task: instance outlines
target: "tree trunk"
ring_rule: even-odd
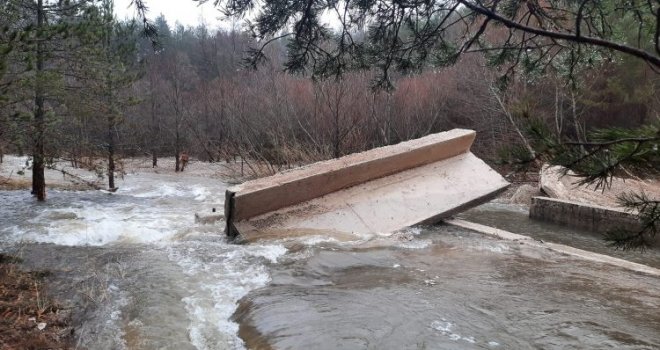
[[[340,135],[339,137],[340,132],[339,127],[340,129],[339,122],[339,106],[337,106],[337,109],[335,114],[334,137],[334,158],[339,158],[340,156]]]
[[[158,149],[157,144],[157,140],[159,140],[159,127],[157,122],[156,111],[156,101],[155,97],[154,88],[153,78],[154,77],[150,76],[151,96],[151,116],[152,138],[153,136],[152,143],[152,147],[151,151],[152,155],[152,168],[158,167],[158,158],[157,153]]]
[[[564,124],[563,115],[563,105],[562,100],[559,89],[559,85],[555,83],[555,121],[556,137],[558,142],[561,142],[563,130],[563,122]]]
[[[580,126],[580,124],[577,112],[577,103],[575,95],[574,89],[571,89],[571,98],[572,116],[574,127],[574,128],[578,142],[582,142],[582,143],[586,142],[586,138]]]
[[[45,172],[45,161],[44,140],[45,122],[43,81],[44,59],[43,45],[40,39],[37,44],[36,61],[35,104],[34,121],[35,125],[35,129],[33,149],[33,173],[32,194],[36,196],[38,201],[45,201],[46,197]],[[37,5],[37,22],[38,32],[44,26],[45,18],[43,0],[38,0]]]
[[[113,120],[114,118],[112,116],[108,116],[108,181],[109,189],[111,190],[115,189],[115,180],[114,176],[115,172],[115,164],[114,160],[115,146],[115,140],[113,130],[114,123]]]
[[[490,89],[492,93],[499,105],[505,115],[520,138],[521,141],[527,151],[528,151],[531,158],[536,158],[536,154],[534,150],[529,142],[520,129],[517,125],[512,115],[507,108],[502,99],[498,94],[496,90],[491,85]]]
[[[179,129],[178,124],[176,128],[175,143],[175,172],[179,172],[181,170],[180,165],[180,157],[181,149],[180,151]]]
[[[108,158],[108,184],[110,192],[115,190],[115,163],[114,159],[115,151],[115,145],[114,128],[117,121],[113,89],[114,89],[111,70],[109,68],[106,75],[107,99],[107,136],[108,148],[107,152]],[[111,38],[113,27],[112,29],[113,24],[110,20],[106,25],[105,42],[105,50],[107,63],[111,66],[112,64],[111,49]],[[106,19],[109,14],[106,13]],[[108,8],[106,11],[110,11]]]

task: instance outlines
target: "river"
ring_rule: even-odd
[[[352,239],[318,236],[307,236],[237,245],[227,242],[220,226],[194,224],[193,213],[222,207],[226,184],[210,178],[185,175],[147,173],[125,176],[117,193],[50,191],[48,203],[35,203],[26,191],[0,191],[0,250],[20,255],[28,266],[51,271],[51,293],[77,306],[74,322],[80,347],[94,349],[508,349],[545,348],[660,349],[660,279],[612,266],[585,261],[514,242],[502,241],[450,226],[416,227],[396,234],[362,235]]]

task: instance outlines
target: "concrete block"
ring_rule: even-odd
[[[606,233],[610,231],[622,228],[630,230],[637,230],[641,228],[640,223],[635,215],[619,209],[566,200],[544,197],[533,197],[530,209],[529,216],[533,219],[564,225],[575,228],[600,233]]]
[[[475,137],[475,131],[457,129],[413,140],[303,167],[265,178],[247,182],[227,190],[225,204],[225,215],[227,219],[227,234],[233,237],[239,234],[247,239],[271,236],[290,235],[296,232],[322,232],[329,234],[365,232],[391,232],[414,224],[435,222],[458,211],[486,201],[508,186],[507,182],[496,172],[468,151]]]

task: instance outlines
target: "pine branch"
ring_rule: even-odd
[[[147,14],[149,10],[148,6],[144,0],[131,0],[131,6],[134,6],[138,13],[138,16],[142,22],[143,26],[143,35],[150,40],[154,49],[160,48],[160,44],[158,35],[158,31],[155,25],[148,19]]]
[[[652,199],[644,192],[631,192],[620,195],[618,198],[619,203],[630,213],[634,213],[638,216],[640,223],[640,228],[633,230],[626,228],[621,228],[607,233],[606,240],[610,241],[611,245],[617,248],[624,249],[639,249],[643,250],[651,245],[651,240],[657,235],[660,230],[660,199]]]
[[[657,149],[660,142],[660,126],[656,124],[634,129],[619,129],[615,128],[600,130],[591,133],[591,141],[581,142],[566,142],[552,147],[558,148],[561,155],[554,158],[555,163],[563,166],[568,170],[575,172],[577,176],[582,178],[578,183],[582,185],[596,183],[596,189],[605,189],[610,187],[612,178],[624,167],[635,169],[646,169],[651,170],[660,169],[660,154]]]
[[[514,20],[505,17],[493,10],[482,5],[478,2],[476,3],[466,0],[458,0],[464,6],[490,19],[498,22],[509,28],[516,29],[524,32],[538,35],[546,38],[557,39],[582,44],[586,44],[601,47],[631,55],[642,59],[658,69],[660,69],[660,57],[653,54],[642,49],[619,43],[601,38],[585,36],[576,30],[575,34],[558,32],[524,25]],[[581,21],[582,11],[580,9],[578,20]],[[660,9],[657,17],[660,22]]]
[[[531,121],[527,131],[533,140],[539,157],[553,164],[564,166],[564,176],[570,171],[581,179],[578,184],[595,184],[596,189],[605,190],[611,186],[613,178],[625,169],[646,173],[660,170],[660,155],[658,148],[660,141],[660,124],[656,123],[633,129],[614,128],[597,130],[589,134],[588,140],[579,142],[558,140],[541,122]],[[647,193],[625,193],[618,197],[619,204],[627,211],[638,217],[640,226],[636,228],[620,228],[606,233],[606,239],[612,246],[622,249],[644,249],[650,245],[650,241],[660,229],[660,198],[650,198]]]

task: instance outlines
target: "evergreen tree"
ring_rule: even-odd
[[[64,92],[65,77],[63,71],[72,48],[79,46],[81,38],[85,39],[93,33],[89,19],[96,11],[95,0],[73,0],[61,1],[37,0],[9,0],[2,3],[0,17],[10,20],[3,26],[0,47],[0,77],[2,81],[1,100],[14,106],[14,116],[28,117],[30,122],[26,134],[30,135],[32,147],[32,192],[40,202],[46,200],[45,170],[47,158],[46,145],[48,141],[48,128],[55,118],[55,112]],[[32,109],[22,109],[18,104],[28,100],[32,100]]]
[[[120,96],[120,92],[129,86],[138,78],[136,66],[134,62],[136,50],[135,24],[130,22],[122,24],[118,23],[114,16],[114,4],[112,0],[103,0],[101,6],[101,13],[99,26],[102,32],[102,40],[99,46],[98,67],[97,73],[101,74],[99,90],[97,93],[99,97],[100,114],[105,116],[107,132],[106,146],[108,166],[107,172],[108,178],[108,188],[112,191],[116,191],[115,180],[116,127],[123,122],[122,110],[125,106],[135,102],[133,98]]]

